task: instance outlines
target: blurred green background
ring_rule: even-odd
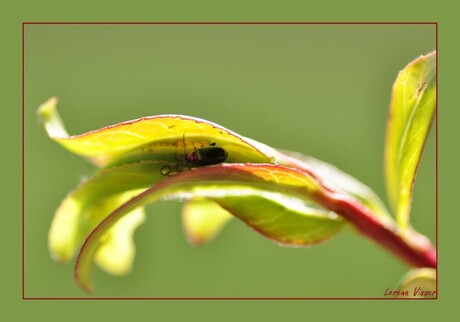
[[[47,248],[47,232],[54,212],[60,202],[78,183],[80,179],[93,173],[94,168],[84,160],[71,154],[50,140],[37,122],[36,111],[39,105],[52,96],[58,96],[60,113],[71,134],[78,134],[122,121],[155,114],[184,114],[204,118],[271,146],[301,152],[331,163],[365,183],[386,201],[383,177],[383,144],[391,87],[398,71],[414,58],[435,49],[435,25],[25,25],[25,295],[29,297],[87,296],[74,283],[72,273],[73,263],[61,265],[50,260]],[[378,246],[349,230],[345,230],[335,238],[317,247],[296,249],[281,247],[254,232],[237,220],[232,221],[211,245],[199,248],[189,246],[182,233],[179,203],[160,202],[147,207],[148,219],[136,233],[137,255],[132,273],[125,277],[112,277],[98,270],[95,274],[96,296],[151,297],[381,297],[388,286],[393,287],[408,270],[407,266]],[[416,229],[435,241],[435,139],[431,132],[415,186],[412,222]]]

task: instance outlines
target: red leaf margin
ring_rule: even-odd
[[[255,179],[260,181],[260,177],[249,178],[248,174],[252,174],[257,170],[278,171],[299,178],[304,177],[306,180],[316,182],[318,189],[309,190],[304,187],[291,187],[293,191],[313,198],[323,206],[346,218],[361,234],[369,238],[414,267],[437,267],[437,257],[436,250],[427,239],[414,231],[402,232],[395,223],[383,222],[368,209],[353,199],[324,186],[318,182],[309,174],[299,169],[270,164],[238,164],[234,164],[224,164],[217,166],[197,168],[192,171],[185,172],[173,177],[168,178],[154,185],[122,205],[114,211],[107,217],[89,234],[81,248],[76,261],[74,271],[74,276],[79,286],[89,292],[93,290],[89,280],[87,284],[82,279],[82,269],[91,273],[93,263],[92,258],[97,248],[92,249],[88,247],[97,241],[98,237],[130,209],[133,209],[145,202],[153,193],[157,193],[164,189],[205,180],[212,180],[216,181],[233,179],[242,180]],[[85,259],[88,267],[81,267]]]

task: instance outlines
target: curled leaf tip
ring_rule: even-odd
[[[39,121],[44,125],[47,132],[50,137],[55,138],[64,138],[69,136],[66,130],[57,110],[58,97],[52,97],[44,103],[39,107],[38,112]]]

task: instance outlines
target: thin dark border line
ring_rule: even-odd
[[[126,25],[412,25],[433,24],[437,24],[437,22],[430,21],[422,22],[424,21],[416,22],[342,22],[282,22],[276,21],[247,22],[243,21],[239,22],[221,22],[213,21],[205,22],[207,21],[199,22],[176,22],[172,21],[158,22],[114,22],[110,21],[104,22],[83,22],[85,21],[77,22],[47,22],[23,22],[23,24],[34,24],[38,25],[42,24],[59,25]]]
[[[82,297],[26,297],[22,300],[29,301],[331,301],[377,301],[437,301],[439,297],[431,298],[414,298],[374,297],[367,298],[365,297],[350,298],[330,297],[317,298],[311,297],[275,298],[267,297],[258,298],[248,297],[228,297],[230,298],[220,297],[213,298],[207,297],[193,297],[189,298],[175,297],[166,298],[148,297],[131,297],[127,298],[117,297],[90,297],[86,298]]]
[[[438,235],[439,231],[438,220],[438,164],[438,104],[439,100],[438,95],[438,63],[439,57],[438,42],[439,38],[438,31],[438,22],[281,22],[277,22],[22,22],[22,299],[25,300],[168,300],[172,301],[179,300],[206,300],[217,301],[234,300],[255,301],[260,300],[264,301],[269,300],[376,300],[390,300],[398,301],[403,300],[413,301],[426,300],[431,301],[439,299],[438,278],[438,269],[436,269],[436,290],[437,294],[435,298],[405,298],[383,297],[130,297],[126,298],[122,297],[26,297],[25,294],[25,25],[136,25],[428,25],[435,24],[436,68],[436,127],[435,134],[436,168],[435,193],[436,199],[435,203],[436,223],[436,243],[437,261],[439,257],[438,246]]]
[[[439,208],[438,199],[438,171],[439,167],[438,152],[439,136],[438,138],[439,120],[438,110],[439,108],[439,67],[439,58],[438,43],[439,39],[438,32],[438,23],[436,23],[435,43],[436,49],[436,102],[435,115],[436,113],[435,122],[436,126],[435,133],[436,142],[435,147],[435,178],[435,208],[436,220],[435,218],[436,226],[436,259],[437,263],[436,272],[436,289],[437,299],[439,296],[439,242],[438,238],[439,234],[439,227],[438,206]]]
[[[21,247],[22,251],[22,270],[21,274],[22,284],[22,297],[24,300],[25,294],[25,57],[24,59],[25,51],[25,26],[23,23],[22,28],[22,114],[21,118],[22,122],[22,159],[21,163],[22,173],[22,196],[21,200],[22,206],[22,225],[21,231],[22,235],[21,237],[22,243]]]

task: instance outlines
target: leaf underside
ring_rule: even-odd
[[[88,237],[78,256],[75,275],[79,284],[83,289],[92,290],[92,284],[90,279],[94,257],[100,245],[101,239],[112,226],[127,213],[137,208],[160,199],[170,199],[186,200],[197,198],[205,198],[214,202],[232,214],[263,235],[283,245],[298,246],[305,246],[314,245],[330,238],[340,231],[344,222],[341,217],[330,211],[321,207],[310,198],[315,192],[318,187],[310,177],[299,171],[280,166],[267,164],[226,164],[220,166],[199,168],[164,180],[148,189],[124,204],[104,220]]]
[[[185,202],[182,217],[184,231],[190,243],[196,245],[206,244],[214,238],[231,218],[236,217],[264,236],[282,245],[295,247],[315,245],[333,237],[341,230],[345,223],[342,217],[319,204],[316,197],[323,190],[332,191],[375,212],[381,221],[391,220],[383,204],[370,189],[355,179],[322,161],[289,152],[277,150],[233,132],[209,121],[181,115],[162,115],[143,118],[118,124],[75,136],[68,135],[56,110],[57,99],[53,98],[40,107],[39,114],[50,137],[70,151],[87,158],[101,168],[91,177],[82,181],[77,188],[66,197],[56,212],[49,234],[49,246],[52,258],[64,262],[70,260],[79,249],[75,270],[76,281],[85,290],[92,290],[91,274],[94,261],[104,270],[115,275],[126,274],[131,268],[135,252],[133,237],[134,231],[144,220],[144,206],[158,200],[177,200]],[[228,156],[224,163],[208,166],[198,166],[186,158],[188,154],[212,143],[226,151]]]

